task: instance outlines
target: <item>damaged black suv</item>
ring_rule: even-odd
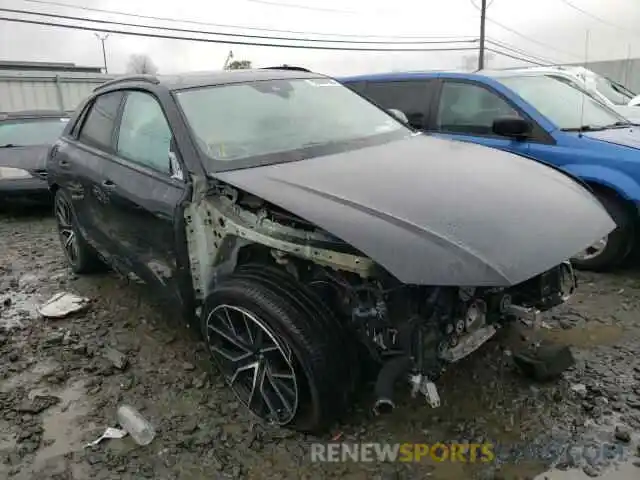
[[[435,382],[445,366],[471,353],[503,326],[518,319],[534,325],[540,313],[564,302],[576,284],[572,269],[566,260],[613,230],[614,223],[590,192],[564,173],[514,155],[481,146],[434,138],[412,131],[393,116],[328,77],[300,70],[264,69],[169,77],[129,76],[102,84],[81,106],[48,156],[48,182],[55,195],[55,213],[64,252],[74,272],[88,272],[105,264],[122,273],[135,275],[173,301],[202,333],[213,359],[239,399],[255,414],[270,423],[306,431],[324,428],[349,407],[365,370],[378,372],[376,411],[393,408],[393,385],[404,378],[434,406],[439,402]]]

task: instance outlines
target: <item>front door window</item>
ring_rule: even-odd
[[[445,82],[443,85],[438,108],[436,123],[437,130],[444,133],[453,133],[475,135],[493,135],[492,128],[493,123],[497,118],[507,116],[520,116],[514,108],[505,100],[497,94],[482,86],[464,82]]]

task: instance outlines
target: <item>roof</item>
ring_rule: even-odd
[[[444,72],[440,71],[408,71],[404,72],[390,72],[366,74],[351,76],[345,76],[336,78],[342,82],[370,81],[393,80],[409,80],[416,79],[433,78]]]
[[[577,72],[579,67],[540,67],[520,68],[497,70],[482,70],[474,72],[446,71],[416,71],[398,72],[378,73],[350,76],[337,78],[342,82],[373,81],[390,81],[415,80],[445,76],[451,78],[460,78],[480,80],[484,77],[495,78],[501,78],[515,76],[534,76],[552,72],[563,73],[567,75],[572,75]]]
[[[62,111],[52,110],[25,110],[23,111],[18,111],[6,113],[4,114],[0,113],[0,120],[20,119],[27,118],[52,118],[69,117],[68,113]]]
[[[0,70],[38,71],[55,71],[74,72],[97,73],[101,73],[102,69],[99,67],[79,66],[73,63],[65,62],[36,62],[14,61],[0,61]]]
[[[135,82],[148,82],[161,85],[171,90],[179,90],[199,87],[268,80],[291,79],[307,79],[323,77],[323,75],[311,72],[307,72],[298,70],[276,69],[268,68],[270,69],[254,69],[228,70],[205,72],[197,72],[174,75],[161,75],[157,76],[145,75],[136,75],[119,77],[96,88],[96,90],[110,86],[118,83],[130,81]]]

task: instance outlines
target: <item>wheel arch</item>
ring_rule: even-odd
[[[625,173],[605,166],[595,165],[579,165],[573,164],[563,166],[564,170],[577,177],[593,188],[604,192],[605,191],[616,195],[623,200],[633,202],[640,202],[640,183]]]
[[[598,181],[590,180],[586,180],[585,183],[592,189],[595,194],[603,195],[619,203],[626,210],[630,217],[637,216],[639,212],[638,208],[633,200],[626,196],[618,189],[610,185]]]

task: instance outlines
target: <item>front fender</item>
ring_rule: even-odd
[[[562,168],[573,175],[587,182],[596,183],[606,186],[614,190],[624,198],[628,200],[636,202],[640,201],[640,184],[629,176],[617,170],[602,166],[595,165],[591,165],[569,164],[571,165],[564,165]]]

